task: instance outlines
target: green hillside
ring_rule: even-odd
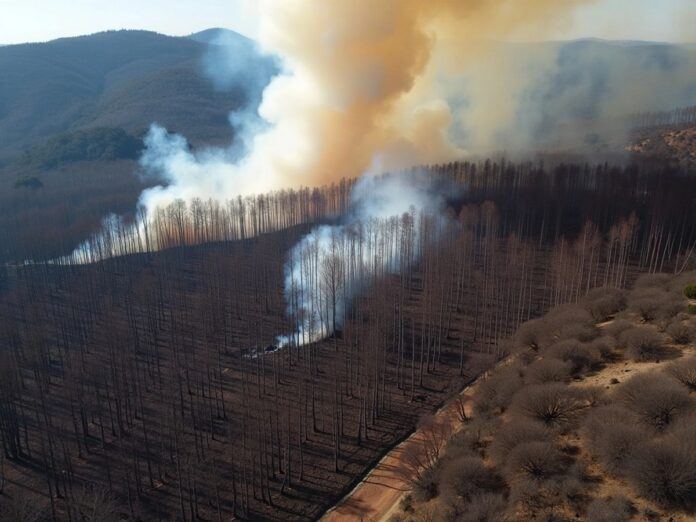
[[[202,63],[210,44],[190,38],[171,37],[144,31],[113,31],[81,37],[61,39],[46,43],[4,46],[0,48],[0,143],[0,164],[32,146],[43,143],[55,134],[87,128],[102,127],[121,128],[131,134],[139,134],[155,120],[173,130],[184,132],[193,142],[226,141],[231,137],[226,113],[241,106],[258,94],[246,92],[244,77],[225,91],[216,88],[202,72]],[[239,58],[257,61],[261,70],[269,72],[268,59],[258,56],[252,44],[235,48],[252,55]],[[228,31],[225,37],[247,42],[246,38]]]

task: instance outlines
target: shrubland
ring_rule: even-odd
[[[587,520],[592,522],[642,520],[692,520],[696,509],[696,351],[693,334],[696,321],[687,311],[689,289],[696,272],[678,275],[655,274],[639,277],[630,292],[596,288],[573,304],[556,307],[546,315],[523,324],[512,337],[510,355],[471,388],[467,396],[473,411],[461,424],[428,478],[430,498],[406,495],[394,520],[476,520],[480,521],[521,520]],[[437,511],[435,519],[425,515]]]

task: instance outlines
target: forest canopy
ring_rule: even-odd
[[[126,159],[136,159],[142,148],[142,140],[127,133],[122,129],[104,127],[63,133],[52,138],[44,145],[35,147],[25,152],[21,160],[23,165],[48,169],[79,161],[92,161]]]

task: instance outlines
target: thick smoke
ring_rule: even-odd
[[[314,185],[362,174],[379,154],[386,169],[399,169],[410,165],[455,160],[468,153],[521,152],[542,149],[587,149],[601,141],[622,141],[631,114],[696,103],[696,53],[686,46],[650,45],[610,45],[595,41],[563,43],[500,43],[535,40],[563,33],[572,23],[575,9],[594,0],[401,0],[333,2],[311,2],[307,0],[262,1],[260,43],[265,51],[282,59],[282,70],[263,91],[257,115],[245,111],[230,118],[242,148],[191,151],[184,139],[152,127],[142,165],[163,178],[165,185],[145,193],[140,202],[148,211],[178,199],[189,201],[192,195],[220,200],[279,188]],[[237,42],[214,46],[205,67],[219,89],[228,87],[241,70],[254,70]]]
[[[313,185],[362,174],[379,153],[386,168],[397,169],[413,164],[447,161],[462,157],[466,151],[452,130],[461,126],[462,108],[455,105],[456,93],[448,89],[468,71],[475,80],[474,67],[487,63],[492,45],[482,40],[522,37],[541,34],[542,28],[568,23],[573,7],[582,1],[531,0],[462,2],[454,0],[404,0],[333,2],[311,2],[307,0],[262,1],[260,43],[267,52],[281,57],[284,69],[264,91],[258,114],[267,127],[244,134],[249,153],[240,159],[231,157],[227,150],[190,151],[184,138],[168,135],[160,128],[154,126],[149,136],[143,165],[161,176],[167,185],[144,194],[141,203],[149,210],[177,199],[189,200],[193,192],[200,198],[228,199],[240,195],[299,185]],[[512,105],[520,81],[504,67],[495,67],[500,76],[486,79],[487,86],[468,89],[466,107],[482,106],[481,98],[498,98],[493,106]],[[207,68],[225,67],[225,54],[213,58]],[[213,77],[219,86],[231,81],[228,74],[218,73]],[[502,117],[483,111],[501,125],[509,122],[509,113]],[[505,88],[497,87],[504,74]],[[468,112],[478,119],[476,109]]]

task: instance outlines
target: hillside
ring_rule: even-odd
[[[144,31],[114,31],[79,37],[61,39],[46,43],[3,46],[0,50],[0,132],[0,161],[7,161],[27,147],[41,143],[56,133],[94,127],[117,127],[134,134],[142,133],[154,120],[175,131],[183,132],[194,142],[227,142],[231,136],[227,118],[228,112],[243,106],[247,100],[257,96],[245,87],[246,76],[240,75],[235,83],[224,90],[218,88],[204,75],[203,62],[209,50],[212,34],[200,33],[189,38],[172,37]],[[253,60],[267,77],[272,73],[272,61],[260,56],[248,39],[230,31],[225,31],[225,40],[242,42],[235,49],[241,60]]]
[[[511,355],[421,430],[421,442],[402,452],[403,480],[410,490],[389,520],[400,522],[435,519],[444,521],[585,520],[596,522],[627,522],[631,520],[693,520],[696,494],[696,452],[694,430],[696,359],[695,272],[678,275],[651,274],[640,277],[630,292],[596,288],[575,305],[563,305],[523,325],[509,341]],[[436,448],[427,441],[437,440]]]

